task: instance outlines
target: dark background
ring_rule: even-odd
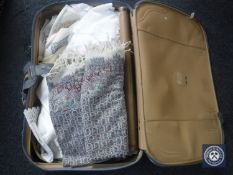
[[[41,170],[31,165],[24,156],[21,146],[21,135],[23,116],[23,107],[21,103],[21,97],[20,92],[22,84],[22,80],[23,76],[22,69],[24,65],[30,58],[30,53],[32,21],[36,11],[45,5],[56,1],[50,0],[6,0],[4,10],[2,14],[0,25],[0,117],[0,175],[28,174],[33,175],[58,174],[121,174],[141,174],[172,175],[229,175],[233,175],[233,82],[233,1],[229,0],[160,0],[169,5],[179,8],[188,13],[195,12],[195,16],[203,25],[206,30],[208,37],[212,69],[219,107],[224,119],[224,128],[227,153],[227,166],[223,169],[205,169],[200,165],[173,167],[159,167],[154,165],[144,156],[139,163],[126,169],[109,172],[69,172],[49,173]],[[134,4],[137,1],[130,1],[130,4]]]

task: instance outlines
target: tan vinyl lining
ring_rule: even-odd
[[[137,94],[139,126],[140,127],[139,138],[140,148],[145,150],[148,155],[156,161],[162,164],[182,164],[196,162],[202,160],[202,144],[221,144],[223,141],[220,123],[218,116],[218,109],[210,67],[207,41],[201,25],[194,20],[176,10],[159,4],[149,3],[141,3],[133,12],[131,17],[136,66]]]
[[[131,156],[128,157],[124,160],[120,162],[116,161],[106,162],[98,164],[94,164],[91,166],[84,166],[80,168],[85,168],[89,169],[94,168],[98,169],[101,168],[114,168],[127,165],[137,161],[141,156],[142,153],[139,153],[137,142],[137,127],[135,99],[135,85],[131,84],[133,81],[133,73],[128,70],[132,70],[133,65],[132,58],[129,51],[126,54],[125,67],[128,68],[125,72],[126,79],[125,84],[125,90],[129,124],[129,147]],[[47,169],[54,168],[62,168],[63,164],[60,162],[46,163],[42,161],[38,148],[37,144],[38,144],[31,133],[30,129],[27,125],[26,132],[26,149],[27,153],[36,164],[40,167],[44,169],[49,168]],[[38,64],[38,46],[39,32],[46,18],[50,17],[58,13],[62,9],[63,5],[56,5],[48,8],[38,15],[36,21],[35,25],[34,46],[33,59],[35,64]],[[130,41],[130,32],[129,25],[125,26],[126,22],[123,20],[129,21],[128,11],[124,8],[120,8],[120,22],[121,34],[124,33],[124,35],[121,35],[121,41]],[[37,99],[35,95],[35,90],[36,92],[37,84],[30,90],[29,105],[27,106],[31,107],[35,105]],[[31,157],[34,155],[35,157]]]

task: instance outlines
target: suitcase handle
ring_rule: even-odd
[[[49,72],[53,65],[54,64],[40,64],[36,65],[30,62],[29,62],[24,66],[23,70],[24,74],[23,84],[21,93],[22,97],[22,102],[25,107],[26,105],[28,96],[28,92],[31,87],[37,83],[38,79],[40,76]]]

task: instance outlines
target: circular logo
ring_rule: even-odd
[[[224,160],[224,152],[222,148],[218,146],[214,145],[216,146],[211,146],[206,149],[204,153],[204,159],[207,164],[211,166],[217,166],[221,165]]]

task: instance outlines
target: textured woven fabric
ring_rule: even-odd
[[[100,56],[95,57],[85,60],[85,64],[77,69],[74,73],[64,76],[58,80],[57,74],[50,74],[47,78],[50,93],[49,96],[51,118],[54,126],[63,155],[63,162],[64,166],[77,166],[96,163],[111,159],[112,158],[121,158],[126,156],[128,152],[127,113],[126,112],[123,87],[124,77],[124,73],[123,66],[124,58],[118,54],[114,54],[107,58]]]

